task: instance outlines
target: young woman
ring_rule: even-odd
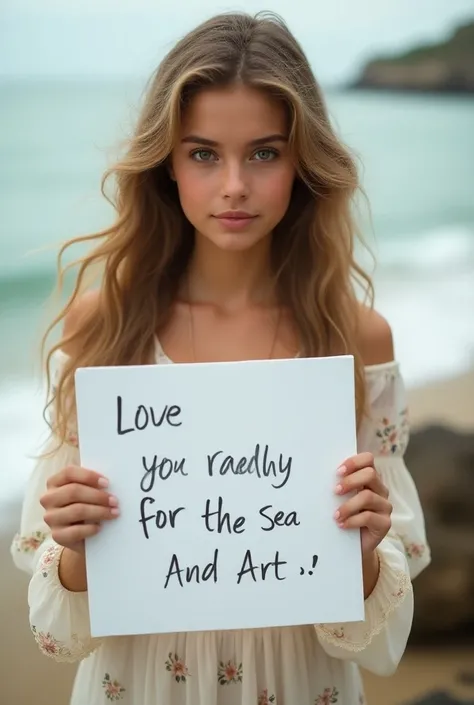
[[[32,474],[25,500],[20,531],[11,548],[16,565],[32,574],[29,591],[31,629],[42,652],[58,660],[80,662],[71,705],[98,705],[112,700],[132,705],[289,705],[358,704],[364,701],[359,665],[381,675],[393,673],[404,651],[413,618],[412,579],[430,562],[418,496],[402,457],[409,437],[403,383],[393,350],[390,326],[370,305],[359,304],[354,291],[356,278],[371,292],[370,280],[355,262],[352,203],[359,187],[355,163],[332,129],[321,93],[299,44],[277,17],[224,14],[207,21],[182,39],[158,67],[126,155],[112,171],[117,183],[116,222],[97,236],[97,247],[81,261],[76,290],[56,323],[64,319],[63,337],[48,355],[47,370],[54,369],[51,441]],[[334,486],[342,501],[334,519],[343,531],[361,530],[365,611],[364,622],[220,632],[183,633],[97,639],[90,638],[84,540],[120,514],[120,498],[109,495],[106,479],[93,469],[81,468],[75,427],[73,375],[76,367],[100,365],[161,364],[350,354],[355,356],[359,454],[343,459]],[[100,266],[100,287],[84,292],[84,277]]]

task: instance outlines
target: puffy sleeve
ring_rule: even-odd
[[[409,424],[405,390],[398,363],[393,362],[366,368],[367,390],[371,412],[361,425],[358,438],[359,452],[369,451],[374,454],[376,467],[389,491],[393,509],[391,530],[377,549],[380,568],[377,584],[365,602],[365,619],[361,622],[315,625],[319,642],[329,656],[356,662],[362,667],[378,675],[390,675],[395,671],[404,652],[412,625],[414,604],[413,600],[412,581],[430,562],[430,553],[426,538],[424,518],[415,484],[404,462],[404,456],[409,438]]]
[[[99,646],[100,640],[91,638],[87,592],[78,593],[69,591],[63,587],[59,579],[58,570],[62,547],[55,543],[43,518],[43,509],[39,501],[46,488],[47,479],[69,464],[80,464],[76,430],[71,428],[66,442],[53,455],[39,458],[28,481],[23,503],[19,531],[12,540],[11,555],[16,566],[31,576],[28,591],[29,617],[32,632],[41,652],[59,661],[80,661]],[[53,358],[53,384],[57,378],[63,354],[59,353]],[[51,450],[57,447],[57,441],[51,434],[40,453]]]

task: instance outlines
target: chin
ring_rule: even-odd
[[[222,250],[239,252],[252,249],[267,238],[267,236],[260,236],[260,237],[253,235],[241,233],[238,234],[234,233],[225,233],[218,236],[209,238],[214,244],[218,248]]]
[[[271,237],[271,233],[255,232],[255,228],[250,228],[237,231],[228,230],[220,228],[217,232],[215,228],[197,228],[195,233],[200,233],[199,237],[203,238],[214,245],[218,249],[225,251],[236,252],[240,252],[250,250],[266,241]]]

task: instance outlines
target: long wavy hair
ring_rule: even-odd
[[[52,354],[64,346],[73,351],[66,359],[50,397],[54,405],[53,428],[61,443],[66,439],[71,418],[75,413],[74,372],[78,367],[144,364],[152,363],[156,332],[166,323],[193,249],[194,233],[181,208],[177,188],[169,173],[168,160],[178,135],[182,113],[199,90],[238,83],[257,88],[283,102],[288,114],[290,127],[289,140],[298,169],[288,210],[272,236],[272,265],[279,302],[291,311],[299,336],[301,356],[352,354],[355,358],[356,409],[359,420],[365,407],[364,370],[358,347],[356,285],[361,285],[372,306],[373,294],[371,279],[355,260],[356,239],[360,238],[354,213],[355,196],[361,191],[355,159],[334,133],[323,96],[303,51],[282,20],[273,14],[228,13],[215,16],[188,33],[169,52],[151,78],[137,123],[124,155],[102,178],[102,194],[113,204],[117,217],[108,229],[67,241],[58,252],[59,288],[63,285],[65,271],[72,266],[78,267],[74,289],[63,309],[47,330],[42,343],[44,356],[48,334],[61,322],[85,289],[89,273],[100,269],[99,302],[82,317],[70,335],[61,337],[50,349],[44,362],[50,388]],[[66,248],[81,242],[95,245],[87,255],[63,269],[61,263]],[[113,178],[115,197],[106,196],[106,185]]]

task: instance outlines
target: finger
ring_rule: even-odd
[[[373,466],[369,466],[356,471],[353,473],[341,479],[336,487],[336,494],[344,494],[356,490],[360,490],[367,487],[377,494],[386,498],[389,496],[388,488],[384,485],[378,472]]]
[[[389,515],[376,513],[369,511],[365,511],[352,516],[345,520],[341,528],[347,529],[366,528],[373,533],[380,536],[385,536],[391,528],[391,520]]]
[[[75,483],[83,484],[87,486],[104,488],[108,486],[108,480],[98,472],[77,466],[71,465],[66,467],[59,472],[48,479],[47,484],[48,489],[60,487],[68,484]]]
[[[118,502],[117,498],[104,490],[77,483],[70,483],[59,487],[50,489],[41,497],[40,502],[45,509],[58,508],[76,503],[93,504],[105,506],[117,506]]]
[[[78,524],[78,525],[67,527],[55,528],[51,534],[54,541],[58,544],[64,546],[70,546],[78,543],[89,537],[98,534],[101,529],[101,524]]]
[[[374,512],[391,515],[392,505],[384,498],[368,489],[364,489],[346,502],[336,511],[335,518],[339,521],[343,521],[355,514],[368,510]]]
[[[349,458],[345,460],[343,464],[338,468],[337,473],[344,476],[352,473],[367,466],[373,466],[375,461],[373,454],[369,452],[364,452]]]
[[[51,510],[46,512],[44,516],[45,523],[52,528],[59,526],[68,526],[79,523],[98,523],[104,520],[112,519],[119,515],[118,507],[109,508],[95,505],[83,504],[73,504],[66,507]]]

